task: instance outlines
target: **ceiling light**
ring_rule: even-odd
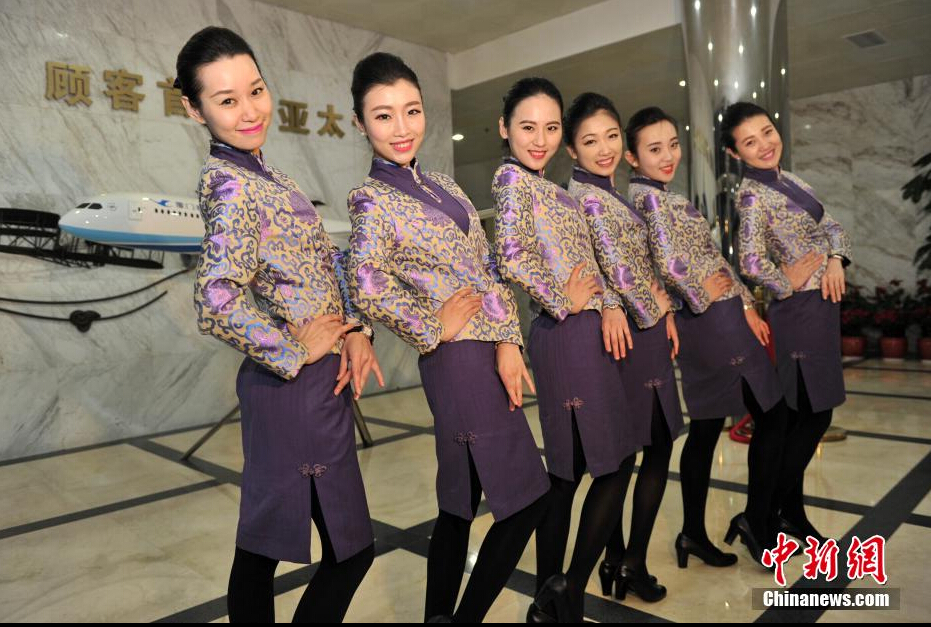
[[[452,140],[455,141],[460,141],[464,139],[464,135],[460,133],[457,133],[452,136]]]
[[[678,84],[679,84],[680,87],[685,87],[687,83],[686,82],[685,80],[680,80]]]
[[[755,17],[757,12],[757,10],[755,6],[752,6],[750,11],[751,15],[751,17]]]
[[[775,112],[774,117],[775,119],[779,119],[779,112]]]
[[[738,48],[738,51],[740,55],[742,55],[744,51],[744,47],[741,43]]]
[[[713,42],[709,41],[708,46],[708,50],[711,51],[713,50]]]

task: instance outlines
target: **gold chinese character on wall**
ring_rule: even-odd
[[[127,110],[138,112],[138,103],[146,97],[134,91],[135,87],[143,85],[143,76],[129,72],[124,69],[114,71],[110,70],[104,71],[104,79],[109,88],[102,93],[111,98],[113,110]]]
[[[283,124],[279,126],[279,131],[301,134],[308,134],[310,131],[306,127],[308,115],[307,108],[307,103],[285,100],[280,100],[279,114],[281,117]]]
[[[327,104],[327,111],[318,111],[317,116],[326,120],[323,126],[317,131],[319,135],[327,134],[333,136],[341,138],[345,135],[336,122],[340,121],[344,116],[335,112],[332,104]]]
[[[45,98],[51,100],[63,100],[72,107],[79,103],[90,106],[92,102],[90,95],[89,83],[91,70],[88,66],[68,64],[57,62],[46,62],[46,89]]]
[[[174,87],[174,78],[168,77],[164,82],[160,81],[155,84],[163,90],[164,98],[164,115],[169,116],[173,115],[186,116],[186,112],[181,100],[182,94],[180,89]]]

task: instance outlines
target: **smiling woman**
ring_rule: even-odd
[[[546,78],[525,78],[516,82],[506,94],[498,129],[510,152],[493,177],[492,190],[496,206],[496,247],[500,272],[530,295],[537,316],[532,323],[529,350],[535,378],[539,385],[540,418],[548,470],[551,478],[553,504],[537,532],[537,596],[528,611],[528,621],[582,621],[585,584],[617,522],[639,443],[631,436],[628,421],[631,417],[617,364],[630,346],[630,332],[618,293],[604,282],[589,236],[589,229],[578,203],[560,187],[543,177],[543,170],[555,154],[562,140],[562,98],[557,88]],[[570,567],[562,576],[574,495],[587,469],[594,478],[585,499]]]
[[[212,136],[210,153],[202,170],[199,195],[206,231],[196,277],[194,298],[199,327],[245,354],[236,384],[241,409],[244,459],[240,516],[227,598],[230,621],[271,622],[275,617],[272,581],[279,560],[310,563],[310,525],[313,520],[320,535],[323,557],[296,610],[295,621],[341,621],[357,588],[374,558],[373,533],[355,447],[351,381],[357,398],[371,370],[383,384],[370,342],[371,333],[345,297],[341,254],[333,245],[312,204],[288,175],[266,164],[261,152],[271,118],[272,100],[251,49],[241,37],[225,28],[209,27],[193,35],[180,52],[177,64],[183,103],[190,117],[206,127]]]
[[[522,342],[515,299],[496,271],[476,209],[455,182],[444,174],[423,171],[415,158],[425,136],[426,122],[418,78],[399,57],[377,52],[358,62],[353,75],[354,124],[369,139],[374,155],[371,170],[363,184],[351,192],[347,201],[352,222],[350,284],[354,301],[365,314],[382,323],[421,353],[419,368],[436,429],[438,516],[429,543],[425,619],[480,623],[510,575],[546,507],[547,477],[522,410],[524,381],[535,391],[520,353]],[[487,533],[457,609],[456,601],[463,576],[471,526],[483,491],[495,521]]]

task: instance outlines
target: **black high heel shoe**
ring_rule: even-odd
[[[644,601],[650,603],[657,602],[665,598],[667,591],[665,587],[657,583],[656,578],[648,573],[645,566],[638,569],[633,569],[622,565],[617,573],[615,592],[615,598],[622,601],[626,598],[627,592],[631,592]]]
[[[677,560],[679,568],[686,568],[689,554],[696,556],[709,566],[718,567],[725,567],[734,565],[737,561],[737,557],[735,554],[722,552],[709,542],[707,545],[695,541],[681,533],[677,537],[675,543],[675,548],[677,556]]]
[[[792,536],[804,543],[807,542],[807,537],[812,535],[822,546],[828,539],[822,535],[806,520],[804,524],[797,524],[790,521],[781,515],[778,517],[777,532],[782,532],[787,535]]]
[[[731,521],[724,540],[730,546],[739,534],[742,543],[746,546],[754,561],[758,564],[762,565],[763,548],[752,530],[745,513],[742,512],[734,517]]]
[[[619,564],[605,560],[602,561],[598,572],[603,596],[609,597],[612,596],[612,592],[615,580],[618,575],[619,569]]]
[[[529,607],[526,618],[526,623],[545,623],[568,622],[570,617],[570,607],[568,591],[568,583],[564,574],[559,573],[548,578]]]

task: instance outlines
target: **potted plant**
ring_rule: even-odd
[[[882,335],[879,343],[883,360],[902,360],[905,355],[907,346],[905,332],[908,320],[905,309],[905,292],[899,280],[892,280],[888,288],[877,286],[875,290],[874,303],[873,323],[880,328]]]
[[[870,304],[862,294],[859,287],[848,283],[847,293],[841,303],[840,321],[842,340],[842,355],[852,357],[864,357],[866,342],[862,332],[863,326],[869,323],[872,318]]]
[[[918,204],[926,192],[931,192],[931,153],[928,153],[913,163],[913,167],[919,171],[909,182],[902,186],[902,198]],[[925,270],[931,270],[931,231],[929,231],[924,243],[916,251],[913,262],[917,267],[919,272]],[[931,214],[931,200],[919,208],[919,212],[926,216]]]

